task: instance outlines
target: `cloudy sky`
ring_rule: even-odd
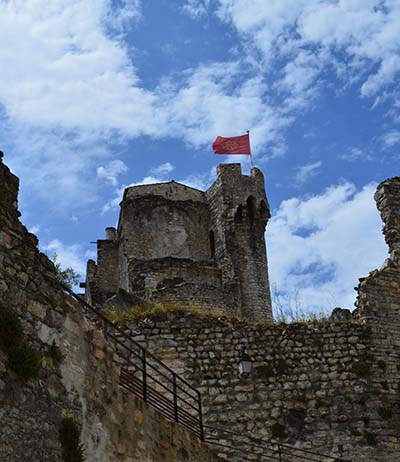
[[[103,227],[116,224],[121,191],[129,184],[175,179],[199,188],[207,188],[213,180],[216,163],[230,159],[212,154],[211,144],[216,135],[235,136],[250,130],[255,163],[264,171],[268,195],[273,214],[267,233],[270,279],[282,301],[299,300],[302,306],[320,310],[340,306],[352,308],[357,279],[382,264],[387,253],[380,231],[381,223],[372,197],[377,183],[398,173],[400,146],[400,0],[84,0],[0,0],[0,147],[6,154],[5,161],[21,179],[20,207],[24,223],[39,236],[41,248],[50,254],[57,252],[62,262],[84,273],[86,257],[93,257],[94,246],[89,243],[104,236]],[[243,170],[248,171],[248,159],[242,158]]]

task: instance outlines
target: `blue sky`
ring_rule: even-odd
[[[85,0],[52,0],[0,0],[0,147],[6,154],[5,160],[21,179],[20,207],[23,221],[40,239],[41,248],[50,254],[57,252],[62,263],[84,273],[86,259],[94,255],[90,242],[103,237],[105,227],[116,223],[122,190],[127,185],[174,179],[204,190],[213,181],[216,164],[230,158],[212,155],[211,144],[217,135],[234,136],[250,130],[255,163],[264,171],[268,196],[273,214],[267,232],[270,279],[283,304],[297,300],[304,308],[331,309],[336,306],[353,307],[357,278],[380,266],[387,256],[373,194],[377,183],[398,173],[400,146],[400,33],[400,0]],[[243,170],[248,171],[248,159],[242,158]]]

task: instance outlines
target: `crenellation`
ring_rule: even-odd
[[[250,175],[242,175],[240,164],[222,164],[217,167],[218,176],[214,184],[205,192],[174,182],[129,187],[124,192],[117,232],[107,229],[107,240],[98,240],[97,272],[92,282],[97,288],[97,295],[91,299],[101,306],[121,288],[130,293],[148,300],[197,306],[201,303],[207,308],[232,312],[258,319],[272,319],[264,233],[270,213],[264,185],[264,178],[260,170],[253,168]]]
[[[326,454],[317,459],[344,458],[356,462],[398,462],[400,455],[400,268],[398,256],[400,180],[396,177],[380,184],[375,197],[384,222],[384,232],[391,254],[381,268],[360,279],[357,289],[357,309],[353,312],[336,308],[327,320],[288,324],[273,323],[268,314],[268,297],[261,302],[267,284],[246,263],[247,258],[261,273],[267,266],[264,241],[260,238],[270,217],[262,173],[253,168],[250,176],[242,175],[238,164],[220,166],[218,178],[208,191],[191,193],[189,200],[182,185],[156,186],[174,196],[155,196],[139,194],[124,204],[118,229],[107,228],[105,239],[98,240],[98,261],[89,260],[87,266],[86,299],[110,307],[115,300],[128,309],[145,299],[209,310],[171,309],[154,317],[146,311],[144,320],[124,320],[125,331],[201,392],[205,422],[242,435],[248,435]],[[2,162],[0,158],[0,309],[12,309],[21,320],[26,341],[42,356],[40,377],[26,384],[18,380],[7,361],[7,352],[0,348],[0,454],[11,462],[34,460],[58,462],[62,461],[58,430],[62,417],[69,416],[81,424],[81,436],[88,462],[106,460],[146,460],[153,462],[184,459],[188,462],[217,462],[217,458],[206,445],[176,423],[169,422],[139,398],[126,394],[119,385],[121,366],[130,353],[128,348],[117,347],[106,338],[102,323],[96,323],[58,284],[54,265],[37,249],[37,239],[19,222],[17,206],[18,180]],[[143,228],[134,224],[147,216],[152,224],[152,210],[140,208],[154,200],[154,210],[165,206],[167,220],[187,232],[186,239],[170,240],[168,256],[155,244],[151,258],[140,248],[145,242],[131,234]],[[240,377],[238,369],[239,354],[243,345],[252,359],[252,371],[248,377]],[[238,462],[244,459],[233,454],[230,448],[220,449],[223,460]],[[49,352],[53,341],[64,357],[59,365]],[[159,236],[148,235],[150,248]],[[196,249],[196,229],[201,235]],[[201,219],[204,226],[189,224]],[[215,247],[208,245],[213,235]],[[194,195],[205,199],[195,202]],[[251,304],[253,312],[245,312]],[[246,317],[234,316],[244,312]]]

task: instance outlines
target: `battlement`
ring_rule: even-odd
[[[269,208],[265,192],[263,174],[257,169],[253,168],[250,175],[242,175],[241,164],[222,164],[217,167],[218,178],[208,190],[204,192],[174,181],[128,187],[124,192],[117,231],[106,228],[106,240],[98,240],[98,263],[96,272],[86,284],[88,298],[98,304],[104,303],[120,289],[150,300],[196,305],[201,301],[203,307],[225,310],[263,319],[272,319],[264,234],[265,228],[269,215]]]

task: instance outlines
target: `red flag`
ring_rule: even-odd
[[[227,138],[222,137],[218,136],[214,142],[212,146],[215,154],[232,154],[247,155],[251,155],[249,133],[239,136]]]

